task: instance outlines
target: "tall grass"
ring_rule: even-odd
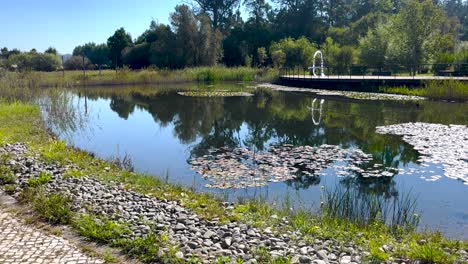
[[[238,67],[230,68],[222,66],[214,66],[212,67],[203,67],[189,68],[177,70],[161,69],[152,69],[132,70],[125,68],[114,70],[108,70],[100,72],[96,71],[87,71],[85,74],[81,71],[51,72],[29,72],[23,73],[0,71],[0,90],[7,89],[7,90],[16,89],[46,87],[67,87],[90,86],[125,85],[156,84],[168,84],[194,82],[212,83],[221,82],[249,82],[253,81],[264,82],[269,82],[276,81],[279,75],[278,70],[267,68],[262,69],[258,68],[242,67]],[[16,90],[13,94],[18,94]]]
[[[404,86],[398,87],[384,87],[380,89],[383,92],[387,93],[408,95],[421,96],[427,97],[433,99],[437,99],[455,101],[468,101],[468,83],[458,81],[451,79],[453,80],[441,80],[429,81],[424,84],[423,87],[417,88],[412,88]]]
[[[392,230],[403,229],[406,231],[414,231],[419,223],[419,215],[417,214],[416,199],[412,197],[411,192],[404,192],[398,195],[388,198],[371,193],[364,193],[360,192],[354,188],[349,188],[337,187],[333,189],[325,189],[322,194],[322,212],[325,217],[345,219],[360,226],[367,226],[377,222],[381,222],[387,224]]]

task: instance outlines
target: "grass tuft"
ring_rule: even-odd
[[[13,184],[16,182],[16,178],[15,176],[9,167],[5,165],[0,165],[0,184],[4,185],[7,184]]]
[[[39,191],[36,196],[32,201],[32,205],[35,212],[42,218],[49,223],[54,224],[70,224],[73,216],[72,207],[72,202],[70,198],[60,193],[47,195]]]
[[[28,184],[28,186],[32,188],[36,188],[46,184],[50,182],[52,178],[52,176],[44,172],[41,172],[37,178],[33,178],[29,179]]]
[[[379,89],[383,92],[387,93],[398,94],[427,97],[433,99],[447,100],[454,101],[468,101],[468,83],[460,81],[458,81],[451,79],[453,80],[433,81],[429,81],[424,84],[422,88],[412,88],[404,86],[398,87],[386,87]]]
[[[104,243],[115,244],[117,240],[121,239],[123,235],[129,234],[130,231],[123,225],[115,222],[103,217],[92,216],[90,215],[81,214],[73,220],[72,224],[75,229],[79,232],[79,234],[92,240],[97,242]]]

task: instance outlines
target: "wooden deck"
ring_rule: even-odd
[[[321,77],[315,77],[307,75],[281,75],[280,80],[281,84],[290,86],[303,87],[326,88],[352,89],[365,90],[372,90],[380,87],[381,86],[419,86],[426,81],[441,80],[454,80],[468,82],[468,77],[429,76],[363,76],[337,75]]]

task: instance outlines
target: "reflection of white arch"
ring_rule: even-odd
[[[316,56],[320,54],[321,62],[320,68],[321,72],[320,77],[325,77],[324,70],[324,58],[322,52],[319,50],[317,50],[314,55],[313,60],[312,72],[314,77],[319,77],[316,75],[316,71],[315,71],[317,67],[316,66]]]
[[[314,125],[318,125],[321,123],[322,117],[322,113],[323,105],[325,101],[324,99],[321,99],[318,108],[315,108],[315,102],[317,101],[316,97],[315,99],[311,100],[311,105],[310,109],[312,114],[312,120]],[[315,112],[319,111],[319,117],[317,122],[315,119]]]

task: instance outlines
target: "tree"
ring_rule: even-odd
[[[175,55],[178,60],[177,66],[181,67],[191,66],[195,65],[196,60],[199,56],[197,47],[198,37],[198,32],[197,21],[193,13],[187,5],[179,5],[175,7],[175,12],[171,14],[171,24],[173,29],[175,33],[175,39],[176,51]]]
[[[354,58],[354,49],[349,46],[341,46],[333,41],[331,38],[327,38],[323,47],[324,54],[326,61],[327,65],[331,67],[332,73],[335,74],[339,73],[340,74],[349,73],[349,67],[353,64]]]
[[[199,57],[197,58],[196,63],[198,65],[202,65],[209,66],[214,65],[221,59],[222,55],[222,49],[221,45],[222,39],[222,34],[218,30],[214,30],[209,22],[209,18],[205,16],[201,16],[199,20],[199,26],[198,43],[197,47],[198,51],[197,53]]]
[[[266,49],[263,47],[257,49],[257,60],[259,64],[259,66],[263,66],[265,63],[268,57],[268,55]]]
[[[45,53],[53,54],[54,55],[58,55],[58,53],[56,49],[52,47],[49,47],[46,51],[45,49]]]
[[[114,35],[108,38],[107,43],[108,48],[109,46],[109,52],[110,58],[114,66],[119,67],[123,66],[122,65],[122,51],[127,47],[129,47],[133,45],[132,40],[130,34],[126,32],[124,28],[123,27],[115,31]]]
[[[384,66],[386,62],[387,51],[388,47],[388,35],[385,28],[383,26],[379,26],[377,29],[368,31],[367,36],[359,40],[359,59],[361,63],[367,66],[380,68]]]
[[[312,65],[313,56],[317,48],[308,40],[304,36],[296,40],[289,38],[283,39],[278,42],[274,42],[271,46],[270,50],[271,54],[276,56],[280,56],[281,53],[278,53],[278,51],[282,51],[285,55],[285,66],[290,67],[301,67],[306,68]],[[282,59],[280,57],[275,58],[276,59]],[[279,63],[279,61],[276,62]]]
[[[264,0],[244,0],[244,4],[251,17],[253,17],[256,25],[258,26],[261,24],[266,22],[268,13],[270,12],[271,8],[271,6]]]
[[[409,0],[404,3],[404,7],[390,22],[389,46],[388,50],[390,59],[394,62],[404,65],[414,74],[420,64],[429,59],[432,54],[434,39],[440,37],[441,34],[440,25],[443,25],[447,18],[440,7],[434,4],[432,0],[425,0],[421,2],[414,0]]]
[[[234,15],[232,11],[240,4],[240,0],[192,0],[196,5],[196,9],[198,13],[202,14],[206,14],[210,18],[212,25],[214,29],[223,30],[227,30],[230,20]]]
[[[286,61],[286,55],[283,51],[279,49],[280,50],[273,50],[271,53],[271,55],[273,63],[276,68],[280,68],[283,67]]]

